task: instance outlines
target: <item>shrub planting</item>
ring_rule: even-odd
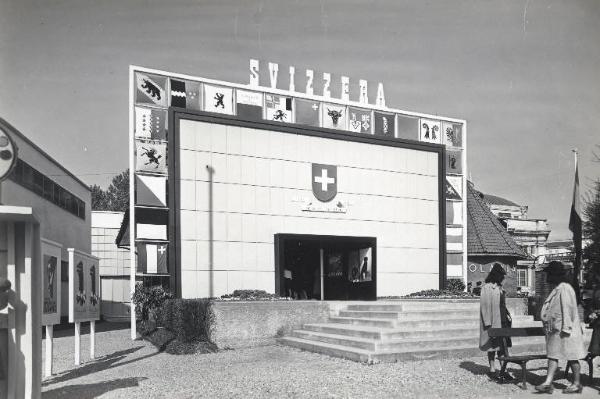
[[[164,302],[160,314],[161,314],[160,325],[169,330],[173,333],[178,341],[188,343],[200,341],[210,342],[212,326],[214,322],[214,313],[209,299],[169,299]]]

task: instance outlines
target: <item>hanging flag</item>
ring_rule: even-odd
[[[420,130],[419,125],[420,120],[417,118],[399,114],[396,115],[397,133],[397,137],[399,138],[411,140],[420,140],[419,134]]]
[[[158,176],[140,175],[136,175],[136,185],[135,189],[136,199],[136,205],[155,206],[167,206],[166,193],[167,181],[166,177]]]
[[[319,121],[319,113],[320,105],[318,102],[314,101],[300,99],[296,99],[295,102],[296,113],[295,116],[295,122],[301,124],[313,126],[320,126]]]
[[[445,195],[447,200],[461,200],[461,196],[459,194],[446,178],[445,187]]]
[[[135,212],[136,228],[136,239],[153,240],[167,240],[168,211],[167,209],[147,208],[136,208]]]
[[[249,120],[259,121],[263,119],[263,93],[240,90],[236,90],[236,108],[238,117]]]
[[[575,153],[575,178],[574,183],[572,203],[569,222],[569,229],[573,234],[573,240],[575,252],[574,267],[574,285],[577,300],[580,302],[579,277],[579,273],[581,265],[582,255],[582,221],[581,214],[582,216],[581,201],[579,191],[578,164],[577,159],[577,153]]]
[[[454,191],[458,194],[459,198],[457,199],[462,199],[463,187],[463,177],[461,176],[446,176],[446,182],[450,184]]]
[[[389,137],[395,137],[395,127],[394,114],[390,114],[379,112],[374,112],[375,124],[375,135]]]
[[[162,174],[167,174],[167,167],[166,144],[158,142],[136,140],[136,171],[143,172],[148,172]]]
[[[446,249],[449,251],[463,251],[463,229],[459,227],[448,227],[446,230]]]
[[[327,128],[338,129],[346,129],[346,122],[347,118],[346,107],[333,104],[323,104],[323,116],[322,114],[323,127]]]
[[[206,83],[204,86],[204,102],[203,100],[204,111],[233,115],[233,89],[224,87],[208,85]]]
[[[266,94],[265,98],[266,118],[268,120],[282,122],[286,122],[290,123],[293,122],[292,107],[292,98],[267,94]]]
[[[135,106],[135,136],[148,139],[162,140],[166,140],[166,110],[145,108]]]
[[[446,225],[463,225],[462,202],[454,201],[446,201]]]
[[[446,173],[453,174],[462,174],[462,152],[459,150],[446,150],[446,157],[447,160],[446,165]]]
[[[348,110],[349,117],[348,126],[348,130],[358,133],[363,133],[370,134],[372,130],[372,112],[369,110],[351,107],[349,107]]]
[[[171,106],[196,110],[200,110],[200,82],[184,81],[174,79],[170,79],[171,102]]]
[[[168,274],[167,261],[167,243],[137,243],[137,271],[144,274]]]
[[[447,146],[458,147],[462,147],[462,124],[458,123],[444,122],[443,121],[442,126],[443,141]]]
[[[167,105],[166,90],[165,91],[166,83],[166,78],[154,75],[149,75],[140,73],[136,73],[136,103],[151,104],[166,107]]]
[[[419,126],[420,124],[420,131],[419,140],[424,142],[435,143],[441,143],[441,125],[440,121],[436,121],[427,119],[420,119]]]
[[[463,254],[461,253],[447,253],[447,267],[451,267],[452,266],[456,267],[459,266],[462,268],[463,260]]]

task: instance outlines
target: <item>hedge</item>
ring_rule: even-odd
[[[174,333],[177,339],[183,342],[206,341],[211,342],[211,332],[214,321],[214,314],[210,299],[170,299],[165,301],[160,312],[162,326]]]

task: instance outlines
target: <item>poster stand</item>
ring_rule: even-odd
[[[81,322],[90,322],[90,359],[95,360],[95,321],[99,319],[100,313],[100,282],[98,270],[98,258],[76,250],[72,248],[68,248],[69,258],[69,321],[75,323],[75,334],[74,338],[75,342],[74,361],[75,365],[80,365],[81,361]]]
[[[41,271],[43,292],[42,299],[42,324],[45,328],[46,338],[45,351],[44,376],[47,378],[52,376],[53,372],[53,325],[60,324],[61,302],[61,273],[62,245],[56,242],[41,238],[41,245],[42,254],[41,261]]]

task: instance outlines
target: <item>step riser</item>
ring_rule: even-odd
[[[367,318],[373,318],[398,319],[399,315],[399,312],[393,312],[371,311],[340,311],[339,314],[340,317],[347,317],[360,318],[362,317]]]
[[[466,346],[478,346],[478,337],[466,337],[461,339],[451,339],[432,341],[420,343],[421,342],[392,342],[394,343],[378,342],[376,345],[376,351],[397,352],[404,352],[417,351],[424,348],[426,344],[427,349],[442,349],[451,347]]]
[[[461,327],[466,328],[479,328],[479,320],[475,319],[439,319],[437,320],[428,320],[406,321],[405,320],[396,322],[396,327],[400,329],[412,329],[417,330],[434,329],[445,328],[443,327],[452,328],[457,328]]]
[[[318,342],[314,342],[309,343],[299,342],[284,338],[280,338],[279,341],[280,343],[300,349],[308,351],[355,361],[360,362],[366,363],[370,363],[371,359],[370,355],[366,355],[354,352],[351,349],[347,350],[341,350],[333,348],[326,348],[318,345]]]
[[[424,313],[414,312],[398,313],[398,320],[433,320],[437,319],[460,318],[468,318],[479,319],[479,312],[461,311],[441,311],[439,312],[430,312]]]
[[[401,361],[416,361],[440,359],[461,359],[480,356],[483,354],[476,346],[471,348],[452,348],[440,349],[423,352],[406,352],[379,354],[375,354],[371,355],[371,361],[374,363],[391,363]],[[513,348],[510,354],[529,353],[544,353],[546,348],[544,344],[533,344]]]
[[[319,332],[346,336],[364,338],[378,340],[403,339],[424,338],[440,338],[444,337],[459,338],[467,336],[474,336],[479,333],[479,329],[475,324],[472,328],[456,329],[449,330],[445,328],[441,329],[425,329],[408,331],[386,332],[374,332],[349,329],[337,328],[331,325],[324,326],[320,325],[304,325],[303,330],[315,332]]]
[[[347,306],[347,310],[352,311],[386,311],[399,312],[405,310],[402,305],[386,305],[368,304],[364,305],[361,304],[357,305],[351,305]]]
[[[334,327],[330,325],[326,326],[304,325],[303,329],[307,331],[320,332],[332,334],[343,335],[351,337],[355,337],[371,339],[381,339],[381,332],[372,332],[356,330],[343,329]]]
[[[472,337],[479,334],[479,329],[471,328],[472,329],[442,330],[429,330],[407,331],[388,333],[382,334],[382,340],[410,339],[423,338],[457,338]]]
[[[349,319],[334,317],[330,317],[330,321],[334,323],[347,324],[369,326],[374,326],[387,328],[391,328],[395,326],[395,321],[379,320],[359,319],[357,318]]]
[[[337,345],[341,345],[353,348],[363,349],[365,350],[374,351],[376,347],[375,341],[371,342],[362,342],[354,340],[353,341],[351,337],[346,339],[337,337],[330,337],[319,335],[315,335],[308,332],[298,331],[294,331],[292,336],[303,339],[312,341],[323,342],[332,344]]]

